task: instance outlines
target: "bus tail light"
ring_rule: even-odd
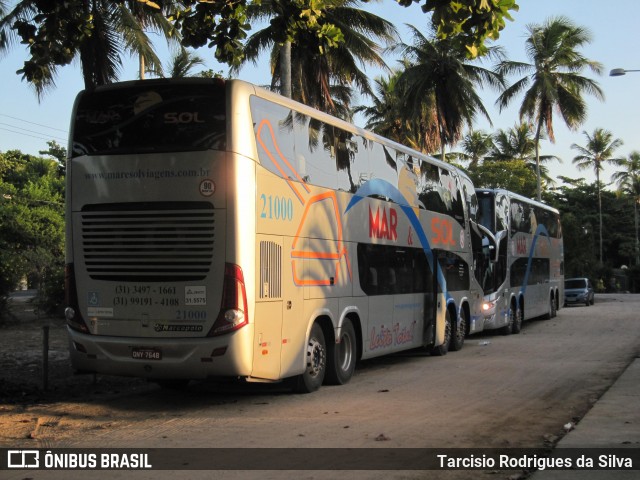
[[[225,334],[239,329],[248,323],[248,315],[246,289],[242,270],[238,265],[227,263],[225,267],[221,307],[219,314],[211,330],[209,331],[208,336],[216,336]]]
[[[74,330],[84,333],[90,333],[90,332],[81,314],[79,309],[77,292],[74,268],[73,264],[65,264],[65,274],[64,278],[65,282],[65,316],[68,326]]]

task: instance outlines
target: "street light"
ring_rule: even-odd
[[[628,72],[640,72],[640,70],[629,70],[621,68],[615,68],[610,71],[609,75],[614,77],[617,76],[622,76],[626,74]]]

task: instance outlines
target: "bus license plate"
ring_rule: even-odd
[[[133,347],[132,352],[132,358],[142,360],[162,360],[162,353],[160,349],[156,348],[149,348]]]

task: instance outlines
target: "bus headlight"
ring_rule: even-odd
[[[493,301],[484,301],[482,304],[482,311],[487,315],[492,313],[495,309],[497,301],[495,300]]]

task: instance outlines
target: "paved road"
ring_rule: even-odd
[[[38,436],[39,447],[204,447],[335,447],[382,448],[419,447],[440,449],[454,447],[542,447],[554,445],[566,433],[564,425],[577,423],[613,383],[640,352],[640,295],[599,295],[594,306],[563,308],[556,319],[527,322],[520,336],[481,335],[468,338],[462,351],[442,357],[430,357],[415,352],[361,363],[349,385],[338,387],[325,387],[311,395],[293,395],[279,388],[260,385],[224,387],[208,383],[195,384],[186,392],[167,392],[154,388],[110,400],[96,407],[70,403],[39,407],[38,414],[56,420]],[[415,478],[474,479],[484,475],[479,471],[429,472],[359,472],[358,478]],[[284,472],[225,472],[216,472],[215,478],[290,478]],[[77,478],[67,472],[30,473],[29,478]],[[296,475],[306,478],[336,478],[336,472],[311,471]],[[171,478],[166,474],[136,472],[135,478]],[[511,478],[519,472],[493,470],[493,478]],[[126,478],[113,472],[93,473],[102,478]],[[189,478],[211,478],[210,474],[189,471]]]

